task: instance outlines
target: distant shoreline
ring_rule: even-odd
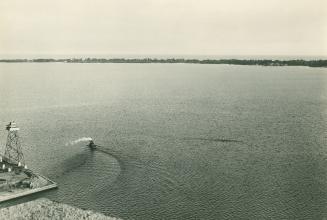
[[[316,60],[308,60],[298,59],[286,60],[264,59],[194,59],[172,58],[163,59],[151,58],[113,58],[109,59],[99,58],[66,58],[64,59],[0,59],[0,63],[45,63],[49,62],[70,63],[175,63],[198,64],[218,64],[241,65],[248,65],[271,66],[296,66],[319,67],[327,67],[327,60],[320,59]]]

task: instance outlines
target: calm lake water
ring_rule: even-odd
[[[29,167],[51,178],[59,184],[59,189],[13,201],[2,206],[42,197],[84,208],[127,219],[323,219],[327,214],[327,69],[300,67],[275,67],[175,64],[90,64],[38,63],[7,64],[1,63],[0,68],[0,125],[4,127],[0,133],[0,142],[3,152],[6,139],[5,124],[14,119],[21,128],[20,133],[23,143],[25,158]],[[91,152],[84,141],[73,145],[68,143],[82,137],[93,137],[102,151]]]

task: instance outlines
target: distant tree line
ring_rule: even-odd
[[[292,60],[282,60],[260,59],[206,59],[202,60],[196,59],[179,59],[171,58],[167,59],[147,58],[137,58],[133,59],[117,58],[108,59],[100,58],[72,58],[70,59],[1,59],[0,62],[16,63],[21,62],[38,62],[36,63],[45,62],[54,62],[77,63],[178,63],[201,64],[219,64],[242,65],[249,65],[272,66],[298,66],[321,67],[327,67],[327,60],[304,60],[300,59]]]

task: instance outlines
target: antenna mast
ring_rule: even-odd
[[[8,163],[17,164],[18,166],[22,166],[25,165],[24,156],[22,150],[20,139],[18,134],[19,128],[17,127],[15,122],[11,122],[6,126],[6,130],[8,130],[7,143],[6,142],[5,154],[4,156]]]

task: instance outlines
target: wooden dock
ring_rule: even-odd
[[[17,189],[12,190],[14,191],[0,192],[0,203],[3,202],[13,199],[22,197],[36,193],[48,190],[53,189],[58,187],[57,183],[56,183],[53,181],[44,176],[34,173],[38,178],[41,178],[49,182],[48,183],[48,184],[44,186],[30,189],[31,188]]]

